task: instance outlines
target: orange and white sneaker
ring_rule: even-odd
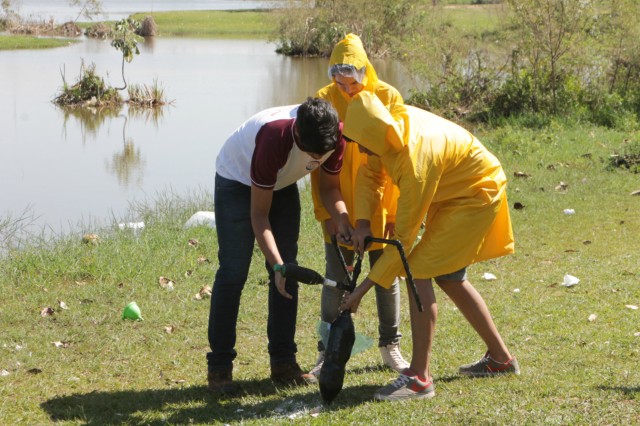
[[[382,401],[391,401],[430,398],[435,396],[435,388],[431,378],[424,381],[408,369],[405,369],[394,382],[382,388],[378,389],[374,395],[374,399]]]
[[[517,359],[514,357],[504,363],[496,362],[490,355],[488,351],[484,356],[484,357],[474,363],[462,365],[459,369],[459,374],[463,376],[474,377],[487,377],[499,375],[510,374],[520,375],[520,369]]]

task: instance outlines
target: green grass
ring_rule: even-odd
[[[0,50],[34,49],[41,49],[68,46],[69,44],[78,42],[79,40],[64,38],[56,38],[40,37],[20,35],[10,35],[0,34]]]
[[[480,357],[485,348],[443,292],[437,290],[439,313],[432,368],[438,394],[433,400],[402,403],[373,403],[373,391],[393,378],[394,374],[379,367],[380,358],[375,347],[351,358],[343,390],[332,407],[313,415],[320,402],[316,386],[282,390],[271,384],[266,346],[266,278],[258,248],[243,295],[238,330],[238,354],[234,374],[246,391],[237,397],[213,397],[206,392],[206,334],[209,300],[193,300],[200,287],[211,284],[216,268],[216,237],[210,228],[182,229],[182,224],[196,210],[211,209],[211,197],[164,197],[131,208],[148,226],[138,234],[116,230],[89,230],[100,235],[100,245],[83,244],[78,234],[42,246],[12,252],[0,260],[0,325],[0,369],[9,373],[0,377],[0,424],[116,424],[222,424],[279,425],[284,423],[322,425],[345,424],[593,424],[596,418],[610,424],[640,424],[640,335],[640,312],[625,305],[640,306],[639,262],[640,197],[629,194],[640,187],[639,175],[606,168],[609,155],[620,151],[625,139],[637,142],[640,134],[555,122],[546,128],[528,129],[508,125],[492,130],[476,130],[479,137],[500,158],[509,177],[509,203],[521,202],[526,208],[512,211],[517,254],[469,267],[470,278],[483,295],[504,338],[521,363],[522,376],[491,379],[464,379],[457,376],[457,366]],[[315,359],[315,327],[319,314],[319,287],[301,287],[297,337],[300,365],[310,369]],[[309,192],[303,192],[303,219],[299,261],[306,266],[323,271],[321,235],[312,213]],[[356,330],[373,338],[378,334],[373,295],[366,296],[356,317]],[[406,295],[403,287],[402,313],[403,353],[409,358],[411,344]],[[132,322],[120,319],[123,307],[135,299],[146,321]],[[162,290],[157,281],[161,275],[175,280],[175,291]],[[579,285],[569,288],[560,285],[566,272],[581,279]],[[52,306],[55,315],[41,318],[40,310]],[[497,275],[497,281],[482,281],[484,271]],[[68,342],[67,348],[56,348],[51,342]],[[200,241],[196,248],[187,243],[192,237]],[[564,215],[564,208],[574,208],[575,215]],[[568,185],[564,191],[555,190],[561,181]],[[526,173],[530,177],[516,178],[514,172]],[[59,309],[59,301],[64,301],[69,309]],[[198,263],[200,255],[211,261]],[[174,325],[173,334],[164,330]]]
[[[497,32],[504,28],[505,10],[506,7],[502,5],[470,5],[452,5],[443,9],[443,16],[452,26],[466,34],[488,34]]]
[[[241,38],[266,39],[271,35],[277,26],[276,15],[270,11],[244,10],[237,11],[193,11],[171,12],[140,13],[133,15],[133,18],[141,21],[146,16],[151,15],[157,24],[160,37],[185,37],[208,38],[224,38],[237,39]]]

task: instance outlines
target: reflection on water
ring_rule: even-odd
[[[145,163],[139,148],[135,148],[133,139],[125,139],[122,151],[113,154],[112,159],[106,163],[107,170],[116,175],[119,183],[124,186],[134,183],[138,185],[142,185],[144,167]]]
[[[56,232],[78,227],[78,223],[115,216],[121,219],[130,202],[151,198],[168,190],[179,195],[199,190],[212,191],[215,157],[226,137],[249,116],[267,107],[299,103],[328,82],[326,59],[285,58],[274,53],[274,46],[263,41],[231,40],[160,39],[152,45],[144,45],[142,53],[127,65],[127,78],[133,84],[149,84],[155,79],[163,86],[167,98],[174,101],[172,105],[150,110],[138,110],[126,106],[119,110],[93,109],[61,109],[50,103],[62,85],[61,70],[67,70],[69,82],[76,78],[70,70],[79,70],[82,62],[96,64],[96,72],[114,87],[120,83],[121,55],[110,46],[108,41],[88,40],[63,48],[38,51],[1,51],[0,56],[0,178],[2,185],[0,200],[0,218],[20,213],[28,206],[32,209],[40,226],[48,225]],[[406,93],[406,82],[400,73],[376,63],[380,76]]]
[[[99,132],[100,128],[107,118],[111,119],[119,116],[123,106],[116,107],[101,108],[97,107],[78,107],[58,108],[63,116],[63,134],[66,135],[68,127],[78,126],[80,131],[81,139],[83,144],[87,143],[87,138],[91,139],[95,139]]]

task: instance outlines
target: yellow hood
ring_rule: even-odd
[[[390,112],[377,97],[371,93],[363,91],[354,96],[347,109],[343,131],[343,135],[363,146],[380,157],[401,151],[406,144],[404,137],[408,122],[406,107],[402,104],[390,105]]]
[[[345,64],[352,65],[358,69],[366,67],[365,77],[362,82],[366,91],[373,91],[378,81],[378,77],[373,66],[369,61],[361,40],[357,35],[351,33],[346,35],[344,39],[337,43],[333,50],[329,60],[329,67],[339,64]]]

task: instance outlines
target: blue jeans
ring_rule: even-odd
[[[388,290],[376,284],[375,290],[379,324],[379,346],[385,346],[391,344],[398,344],[401,336],[399,332],[400,312],[400,291],[397,279]],[[321,297],[321,321],[332,323],[338,315],[338,311],[344,291],[323,285]],[[346,275],[335,248],[330,244],[325,243],[326,277],[337,282],[344,281]],[[372,267],[382,254],[383,249],[368,251],[369,263]],[[347,266],[352,263],[355,255],[353,251],[341,246],[341,249]],[[320,351],[324,349],[321,340],[318,345]]]
[[[207,353],[208,370],[231,369],[237,354],[235,349],[236,339],[236,330],[241,294],[247,279],[253,253],[255,238],[251,225],[250,210],[251,188],[238,182],[224,178],[216,174],[214,198],[218,244],[218,257],[219,267],[216,273],[213,285],[208,328],[208,336],[211,352]],[[269,276],[268,303],[268,321],[267,325],[268,347],[271,363],[283,363],[296,362],[297,347],[294,340],[295,334],[298,298],[298,283],[293,280],[286,280],[286,290],[294,299],[286,299],[276,290],[273,270],[265,261],[265,267]],[[279,252],[284,262],[296,262],[300,224],[300,200],[297,185],[293,184],[285,188],[273,192],[273,200],[269,216],[270,223]],[[261,302],[252,302],[252,307],[260,309],[265,305]]]

